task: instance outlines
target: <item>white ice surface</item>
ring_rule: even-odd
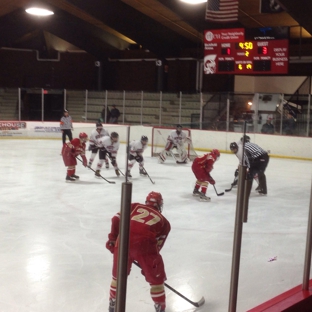
[[[80,182],[65,183],[66,169],[60,156],[61,144],[59,140],[1,140],[0,192],[1,198],[0,219],[0,312],[100,312],[108,310],[108,298],[111,275],[112,256],[105,246],[112,216],[119,210],[121,201],[121,188],[124,177],[117,178],[112,168],[102,170],[102,175],[117,183],[111,185],[100,179],[96,179],[93,172],[78,163],[76,174],[80,176]],[[212,202],[200,202],[192,196],[195,179],[191,170],[191,164],[179,165],[168,159],[165,164],[158,164],[156,159],[149,157],[149,148],[145,153],[145,167],[155,184],[153,185],[148,178],[139,176],[138,163],[132,169],[133,185],[132,201],[144,202],[147,194],[153,190],[162,193],[164,200],[164,214],[171,223],[172,229],[162,253],[168,278],[167,283],[195,302],[204,296],[206,301],[205,305],[198,309],[167,289],[167,312],[197,311],[206,312],[228,312],[234,226],[236,206],[236,188],[218,197],[210,185],[207,193]],[[243,312],[297,285],[302,283],[307,224],[311,187],[312,162],[271,158],[267,170],[268,197],[259,196],[253,189],[250,200],[248,223],[244,224],[243,229],[237,311]],[[149,294],[149,288],[138,268],[134,266],[128,279],[127,300],[127,311],[154,312],[153,303]],[[238,161],[234,155],[222,154],[211,174],[216,181],[216,187],[219,193],[230,187]],[[125,145],[121,145],[118,160],[120,170],[125,171]],[[273,256],[277,256],[277,261],[267,262]]]

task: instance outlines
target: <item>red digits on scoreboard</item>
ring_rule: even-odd
[[[268,47],[266,46],[260,46],[262,47],[258,47],[258,54],[265,55],[269,54],[268,53]]]

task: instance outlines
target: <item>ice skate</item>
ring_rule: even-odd
[[[209,201],[212,199],[201,192],[200,193],[200,201]]]
[[[96,170],[95,175],[95,177],[100,178],[101,177],[100,172],[100,170]]]
[[[259,195],[266,196],[267,194],[267,192],[262,189],[258,191]]]
[[[73,177],[68,175],[66,177],[66,182],[74,182],[77,180]]]
[[[145,170],[143,169],[139,169],[139,171],[140,175],[145,176],[147,176],[147,174]]]
[[[130,170],[128,170],[127,174],[129,178],[133,178],[132,177]]]
[[[79,176],[78,176],[74,174],[70,177],[72,177],[77,180],[78,178],[79,180]]]
[[[109,163],[107,163],[109,162],[105,163],[105,168],[108,169],[109,169]]]
[[[115,169],[115,172],[118,177],[120,176],[120,174],[119,169]]]
[[[110,312],[114,312],[115,310],[115,306],[116,300],[114,299],[110,299],[109,302],[109,307],[108,311]]]
[[[193,192],[193,196],[200,196],[202,193],[196,188],[194,188]]]
[[[165,312],[165,309],[160,306],[162,305],[158,304],[156,304],[154,305],[155,309],[155,312]]]

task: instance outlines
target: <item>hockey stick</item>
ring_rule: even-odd
[[[113,181],[110,181],[105,178],[101,175],[98,175],[107,182],[111,184],[115,184],[117,182]],[[92,167],[86,167],[92,170],[93,172],[97,172],[91,168]],[[77,157],[75,158],[77,159],[81,162],[83,163],[83,161]]]
[[[232,183],[230,188],[229,189],[225,189],[225,192],[227,192],[231,191],[234,185],[235,185],[236,178],[235,176],[233,183]]]
[[[199,301],[196,302],[192,301],[186,297],[170,286],[166,283],[164,283],[165,286],[172,291],[196,307],[198,307],[202,306],[205,302],[205,300],[203,296]],[[133,263],[140,268],[141,268],[139,264],[135,261]]]
[[[142,167],[143,169],[146,173],[150,180],[152,184],[156,184],[155,183],[150,177],[148,173],[144,167]]]
[[[124,176],[125,176],[123,172],[118,168],[118,171]]]
[[[236,184],[235,183],[237,179],[238,181],[237,177],[235,177],[233,183],[232,183],[230,188],[229,189],[225,189],[225,192],[228,192],[232,190],[232,189]],[[258,184],[259,186],[259,183],[255,177],[254,178]]]
[[[220,196],[224,195],[224,192],[220,193],[218,193],[214,184],[213,185],[214,189],[217,195],[218,196]]]

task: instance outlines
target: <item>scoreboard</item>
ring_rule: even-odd
[[[288,74],[288,54],[289,50],[288,31],[288,27],[283,27],[277,29],[273,28],[253,29],[245,30],[244,28],[213,30],[206,30],[204,36],[204,74],[242,74],[246,75],[267,74]]]

